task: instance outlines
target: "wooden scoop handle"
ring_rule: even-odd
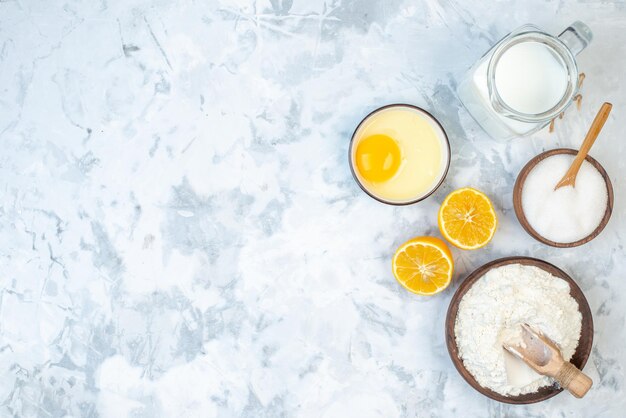
[[[554,378],[561,386],[569,391],[577,398],[582,398],[592,386],[593,380],[569,362],[564,362]]]
[[[576,177],[581,166],[595,141],[604,125],[612,108],[612,104],[605,102],[597,114],[574,160],[566,173],[555,187],[555,190],[564,186],[575,186]]]

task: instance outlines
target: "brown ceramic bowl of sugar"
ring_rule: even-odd
[[[536,240],[542,243],[553,247],[564,248],[569,248],[579,246],[587,243],[599,235],[607,224],[611,216],[614,202],[614,195],[611,181],[607,173],[600,163],[589,155],[586,157],[586,161],[593,165],[603,178],[606,184],[608,197],[606,210],[604,215],[598,226],[592,233],[577,241],[564,243],[550,240],[539,234],[530,224],[524,213],[522,202],[522,197],[524,185],[529,173],[542,161],[549,157],[560,154],[576,155],[578,151],[573,149],[562,148],[545,151],[532,159],[523,167],[516,180],[513,191],[513,205],[518,220],[525,231]]]
[[[582,316],[581,333],[578,344],[570,362],[581,371],[587,362],[591,353],[594,332],[592,314],[588,303],[582,291],[573,279],[566,273],[557,267],[545,261],[528,257],[508,257],[492,261],[480,267],[474,271],[464,280],[455,293],[448,308],[445,327],[446,344],[451,359],[456,369],[468,384],[483,395],[500,402],[511,404],[530,404],[546,400],[560,393],[563,389],[557,384],[541,387],[535,392],[514,396],[506,396],[481,386],[471,373],[466,369],[460,356],[455,334],[455,324],[460,302],[469,289],[490,270],[510,264],[518,264],[537,267],[567,282],[570,288],[570,294],[577,303]]]

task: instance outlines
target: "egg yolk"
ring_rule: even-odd
[[[358,143],[355,155],[356,165],[359,172],[364,179],[371,182],[384,182],[392,178],[399,169],[401,161],[401,151],[399,146],[396,141],[387,135],[379,134],[374,134],[363,139]]]

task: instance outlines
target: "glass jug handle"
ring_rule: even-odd
[[[579,54],[583,49],[589,45],[593,38],[592,32],[588,26],[580,21],[576,21],[563,31],[558,37],[570,50],[574,56],[575,55]]]

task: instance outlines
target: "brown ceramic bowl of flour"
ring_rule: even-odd
[[[482,394],[497,401],[512,404],[530,404],[546,400],[560,393],[563,389],[556,384],[542,387],[535,392],[512,396],[506,396],[481,386],[471,373],[466,369],[460,356],[455,334],[455,325],[460,302],[469,289],[490,270],[510,264],[518,264],[537,267],[568,283],[571,297],[577,302],[582,316],[581,333],[575,352],[570,362],[582,371],[591,353],[593,338],[593,323],[591,311],[588,303],[582,291],[573,279],[563,271],[550,263],[538,259],[527,257],[507,257],[490,262],[478,268],[467,277],[456,291],[450,303],[447,314],[445,331],[447,348],[452,361],[456,369],[469,385]]]

